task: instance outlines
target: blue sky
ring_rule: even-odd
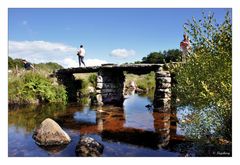
[[[86,52],[85,62],[89,65],[95,65],[103,63],[117,63],[132,62],[140,60],[151,52],[179,48],[179,43],[182,39],[183,32],[183,25],[187,20],[193,17],[200,18],[203,10],[206,12],[210,11],[214,12],[217,22],[221,23],[227,10],[232,11],[229,9],[164,9],[159,8],[153,9],[137,9],[132,8],[128,9],[117,9],[113,8],[107,9],[92,8],[86,9],[56,9],[25,9],[9,9],[9,56],[16,58],[24,58],[34,63],[45,62],[57,62],[66,67],[73,67],[77,66],[77,59],[76,52],[80,44],[84,45]]]

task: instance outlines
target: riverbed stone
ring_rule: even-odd
[[[94,139],[90,137],[81,137],[76,147],[76,150],[75,151],[77,156],[90,157],[96,157],[101,156],[101,155],[103,152],[104,146],[100,143],[98,142]]]
[[[36,128],[33,134],[33,138],[38,145],[48,146],[55,145],[61,145],[68,144],[71,140],[71,139],[67,133],[53,120],[49,118],[47,118],[42,122],[38,128]]]

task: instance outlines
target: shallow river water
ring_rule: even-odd
[[[145,156],[160,157],[185,156],[180,151],[175,149],[177,144],[181,143],[181,142],[184,137],[180,135],[181,131],[176,125],[176,115],[169,112],[154,112],[151,107],[146,108],[146,105],[151,105],[152,103],[148,97],[142,96],[136,94],[126,98],[122,107],[107,106],[99,107],[94,107],[84,106],[77,104],[69,104],[65,106],[58,104],[50,104],[38,106],[29,106],[14,108],[9,108],[8,149],[8,153],[10,157],[15,156],[53,156],[69,157],[76,156],[75,151],[76,146],[81,136],[88,136],[92,137],[104,145],[104,148],[102,156],[106,157],[113,156],[124,156],[128,157],[133,156]],[[54,120],[68,133],[72,140],[68,145],[56,148],[42,148],[35,143],[32,137],[34,128],[40,124],[45,118],[51,118]]]

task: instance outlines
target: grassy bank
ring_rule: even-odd
[[[40,71],[41,72],[25,71],[21,70],[17,72],[19,73],[10,73],[8,79],[8,98],[9,104],[29,104],[46,103],[61,102],[66,103],[67,99],[67,95],[64,86],[58,84],[54,78],[49,78],[48,74],[44,72]]]
[[[78,89],[78,97],[77,102],[79,102],[83,104],[90,104],[91,98],[93,96],[94,96],[96,90],[97,74],[95,73],[82,73],[80,74],[74,74],[75,80],[79,80],[81,83],[81,87],[82,88]]]
[[[155,74],[154,72],[150,72],[152,73],[141,75],[129,74],[125,74],[125,85],[128,85],[132,82],[130,81],[134,81],[139,89],[143,90],[143,92],[148,92],[155,89]]]

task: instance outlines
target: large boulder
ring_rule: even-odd
[[[79,141],[77,146],[76,147],[76,154],[77,156],[92,157],[101,156],[101,155],[103,151],[104,147],[103,145],[92,138],[90,137],[81,137]]]
[[[62,129],[55,121],[49,118],[47,118],[42,122],[38,128],[36,128],[33,134],[33,138],[36,142],[39,145],[48,146],[55,145],[59,145],[68,144],[71,140],[71,139],[67,133],[63,130]]]

